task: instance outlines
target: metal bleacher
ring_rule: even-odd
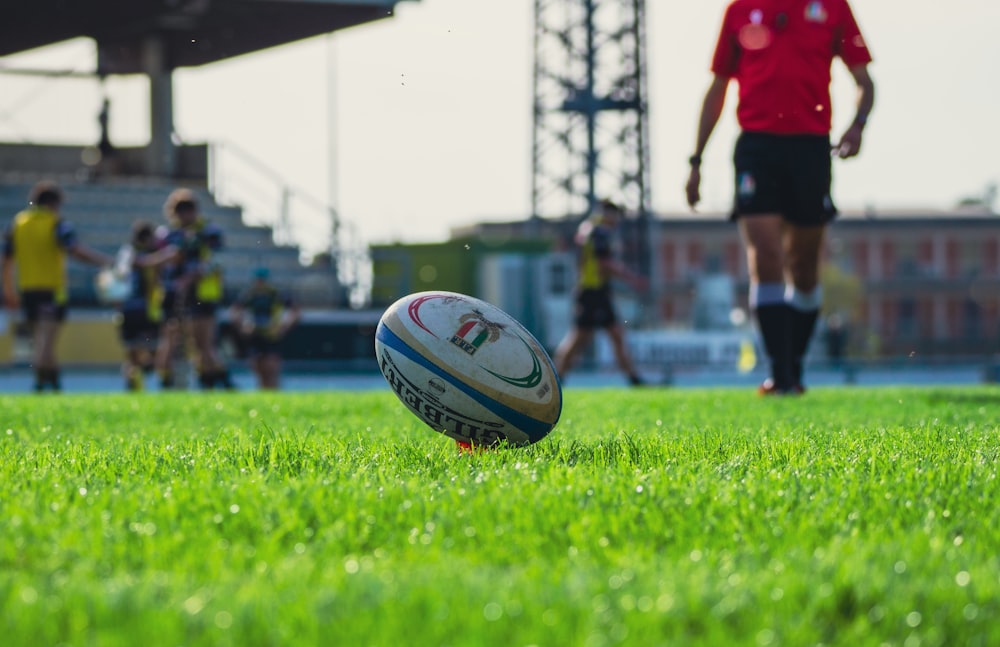
[[[231,301],[251,283],[254,269],[263,266],[270,270],[272,281],[281,289],[291,294],[296,301],[306,307],[326,308],[335,307],[341,296],[336,276],[330,269],[305,267],[301,264],[299,248],[275,244],[271,227],[245,225],[241,208],[218,204],[207,189],[191,187],[198,195],[200,209],[205,218],[223,229],[224,249],[215,255],[224,271],[227,303]],[[177,185],[149,179],[93,182],[57,178],[66,198],[61,215],[75,226],[83,243],[114,255],[128,239],[131,226],[137,220],[143,219],[164,225],[163,206],[166,197]],[[93,283],[97,269],[70,260],[69,271],[70,303],[78,308],[98,305]],[[12,216],[25,207],[33,181],[26,178],[0,179],[0,222],[4,228]]]

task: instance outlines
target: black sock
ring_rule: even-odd
[[[801,310],[790,306],[789,321],[793,372],[792,376],[798,386],[802,384],[802,364],[814,332],[819,312],[819,309]]]
[[[793,387],[792,364],[791,323],[791,308],[782,302],[758,305],[755,312],[761,336],[771,363],[771,373],[775,386],[779,389],[787,389]]]
[[[230,373],[227,369],[220,369],[217,374],[219,382],[222,387],[226,389],[233,389],[236,387],[232,381]]]

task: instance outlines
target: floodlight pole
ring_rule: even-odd
[[[608,198],[621,202],[629,214],[635,214],[634,253],[641,272],[648,275],[651,263],[649,227],[650,209],[649,156],[646,75],[645,0],[535,0],[532,213],[534,217],[579,216],[589,212],[600,199]]]

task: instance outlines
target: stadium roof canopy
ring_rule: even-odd
[[[399,0],[28,0],[6,3],[0,23],[0,57],[78,37],[90,37],[98,43],[100,74],[132,74],[146,71],[143,60],[146,43],[152,38],[157,39],[167,69],[205,64],[390,16]]]

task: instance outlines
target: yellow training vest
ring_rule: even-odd
[[[15,216],[11,232],[13,241],[14,257],[17,268],[19,291],[46,290],[55,292],[59,302],[65,300],[66,292],[66,253],[57,240],[56,228],[59,221],[59,214],[43,206],[23,210]]]

